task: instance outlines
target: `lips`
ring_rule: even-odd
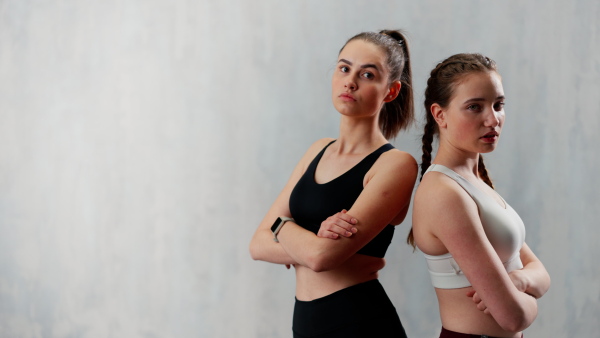
[[[498,132],[494,131],[490,131],[492,132],[489,132],[483,136],[481,137],[494,137],[499,136]]]
[[[339,98],[343,100],[344,101],[349,101],[353,102],[357,100],[356,99],[352,94],[348,93],[343,93],[339,95]]]
[[[495,131],[492,131],[485,134],[485,135],[480,138],[481,139],[488,142],[493,142],[497,140],[498,139],[499,133]]]

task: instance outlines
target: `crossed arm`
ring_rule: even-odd
[[[542,297],[548,290],[551,283],[549,275],[541,261],[538,259],[525,242],[520,252],[520,257],[524,266],[522,269],[511,271],[508,275],[518,291],[528,294],[537,299]],[[485,303],[477,293],[473,290],[467,293],[467,297],[472,297],[479,310],[484,311],[484,313],[489,314],[489,311]]]
[[[362,192],[350,210],[346,212],[341,211],[324,221],[318,236],[293,222],[287,222],[278,235],[279,243],[274,243],[270,227],[274,220],[280,216],[292,217],[289,208],[289,199],[291,192],[310,162],[329,140],[322,140],[317,142],[309,149],[292,174],[288,182],[267,213],[254,235],[250,245],[250,251],[253,259],[282,264],[299,264],[316,271],[331,270],[343,263],[377,235],[385,226],[397,220],[399,216],[403,219],[408,209],[417,173],[416,161],[409,154],[393,150],[382,154],[371,170],[370,177]]]

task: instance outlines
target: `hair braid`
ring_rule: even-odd
[[[492,181],[489,176],[483,160],[483,157],[480,153],[478,163],[478,171],[479,175],[485,183],[493,189],[495,189]]]
[[[434,137],[436,133],[436,124],[433,118],[429,118],[424,128],[424,133],[422,137],[422,145],[421,172],[421,176],[420,181],[422,180],[423,176],[431,164],[433,147],[432,146]]]

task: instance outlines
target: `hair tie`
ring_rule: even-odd
[[[398,39],[391,35],[386,32],[381,32],[381,34],[385,35],[391,38],[396,41],[398,45],[403,46],[404,46],[404,39],[401,37]]]

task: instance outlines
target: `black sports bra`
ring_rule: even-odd
[[[289,202],[291,214],[297,224],[310,231],[317,234],[321,224],[325,219],[344,209],[349,210],[363,190],[363,183],[365,175],[382,153],[394,148],[391,144],[385,144],[367,156],[356,165],[340,176],[324,184],[317,184],[314,179],[316,168],[326,149],[336,140],[327,145],[313,160],[292,191]],[[395,227],[388,224],[377,236],[356,253],[383,258],[392,239]]]

